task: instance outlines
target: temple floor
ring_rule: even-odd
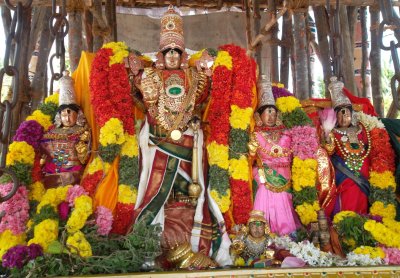
[[[373,266],[369,267],[346,267],[296,268],[270,268],[256,269],[252,268],[200,271],[184,271],[162,272],[134,273],[136,274],[107,275],[107,277],[113,278],[142,277],[149,277],[153,278],[157,277],[170,278],[213,277],[225,278],[232,277],[248,278],[267,277],[310,277],[314,278],[321,277],[361,277],[365,278],[370,277],[382,278],[389,277],[400,277],[400,266]],[[102,276],[84,276],[87,277],[104,277]]]

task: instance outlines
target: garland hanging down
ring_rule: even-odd
[[[138,176],[138,156],[139,152],[137,138],[135,134],[134,121],[134,114],[132,108],[134,105],[130,92],[130,86],[127,72],[125,68],[124,58],[128,57],[129,53],[127,46],[121,42],[112,42],[104,45],[98,52],[93,62],[90,78],[90,82],[91,100],[96,120],[100,128],[99,145],[99,156],[93,159],[82,182],[82,186],[92,195],[95,193],[97,186],[108,173],[111,165],[119,155],[118,178],[118,201],[115,210],[115,219],[113,223],[113,232],[119,234],[124,234],[128,231],[137,196]]]

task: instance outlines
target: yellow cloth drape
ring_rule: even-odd
[[[75,86],[77,102],[81,107],[85,115],[92,130],[92,152],[88,164],[96,157],[99,143],[99,128],[96,122],[92,106],[91,107],[90,96],[89,81],[91,65],[95,55],[94,53],[82,52],[79,64],[77,68],[72,75],[75,82]],[[95,207],[100,206],[104,206],[113,211],[116,205],[118,196],[118,172],[119,158],[116,158],[112,164],[108,172],[97,188],[94,200]]]

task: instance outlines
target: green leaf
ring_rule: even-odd
[[[63,245],[58,241],[54,241],[50,243],[47,249],[47,253],[52,254],[61,254],[63,250]]]

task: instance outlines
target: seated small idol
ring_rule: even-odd
[[[295,231],[301,226],[298,216],[295,211],[293,206],[291,188],[292,141],[290,136],[285,132],[286,128],[281,122],[272,91],[272,85],[264,76],[260,82],[259,95],[259,108],[255,114],[256,122],[255,130],[251,137],[249,144],[248,143],[250,156],[254,157],[256,162],[253,168],[253,176],[257,184],[257,191],[254,202],[254,209],[259,210],[264,212],[265,218],[269,223],[272,232],[281,235],[289,234]]]
[[[270,265],[273,263],[274,251],[268,248],[271,243],[269,223],[265,220],[264,213],[261,211],[254,210],[250,212],[250,216],[247,223],[247,226],[243,226],[234,239],[230,248],[231,254],[234,258],[235,263],[238,264],[238,260],[242,259],[247,266],[252,265],[260,261],[266,265]]]
[[[42,167],[43,181],[46,188],[50,188],[64,185],[75,184],[79,184],[84,168],[89,156],[91,137],[90,128],[88,127],[86,119],[81,109],[76,103],[75,93],[73,85],[73,80],[66,71],[64,75],[60,80],[59,105],[54,121],[54,125],[45,133],[41,143],[41,149],[42,155],[40,163]]]

